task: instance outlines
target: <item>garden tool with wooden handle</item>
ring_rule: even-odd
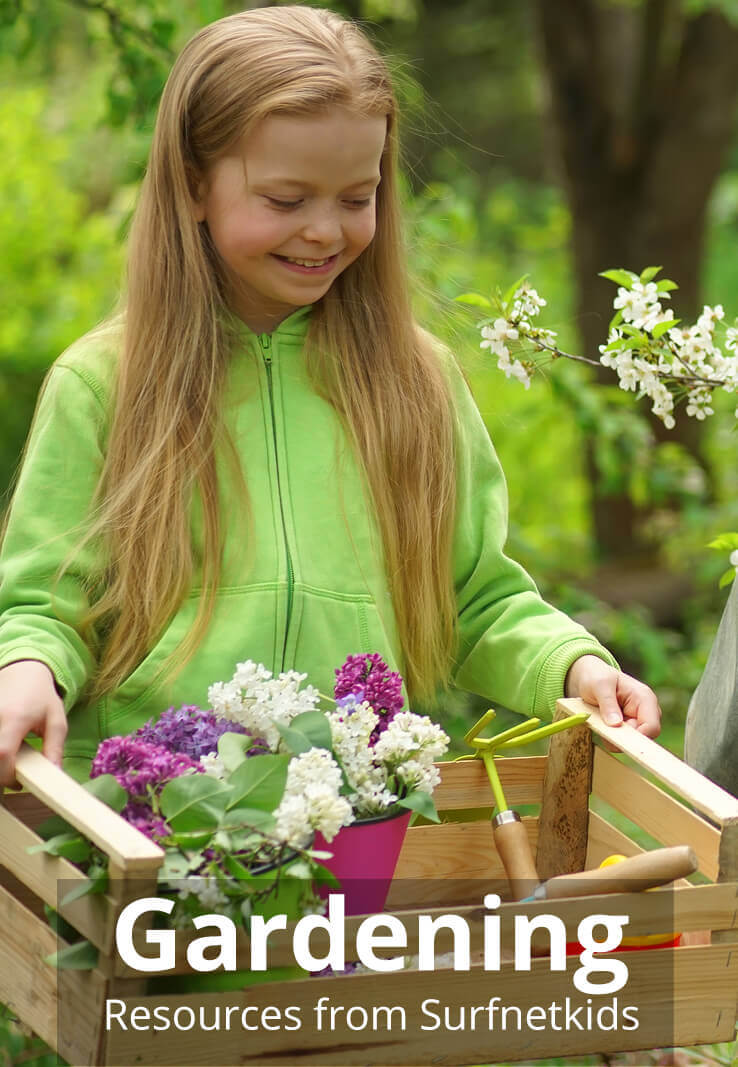
[[[494,761],[494,754],[499,751],[505,751],[577,725],[586,720],[587,715],[582,713],[538,729],[539,719],[530,719],[499,734],[493,738],[485,739],[478,737],[479,732],[495,717],[495,712],[490,708],[465,736],[465,741],[476,749],[474,758],[483,759],[498,812],[491,820],[495,845],[507,875],[513,900],[525,900],[540,882],[536,869],[527,831],[518,814],[508,806]]]
[[[698,860],[692,848],[686,845],[656,849],[627,858],[614,865],[577,873],[555,876],[540,884],[526,900],[546,900],[602,894],[640,891],[664,885],[695,872],[698,867]]]

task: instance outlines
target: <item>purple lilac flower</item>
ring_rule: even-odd
[[[388,666],[377,652],[363,655],[349,655],[342,666],[336,669],[336,682],[334,688],[334,696],[338,701],[350,695],[354,696],[357,702],[367,701],[379,717],[379,721],[372,734],[370,743],[374,744],[380,735],[403,706],[402,679],[399,673],[390,671]],[[347,707],[349,715],[351,709]]]
[[[226,732],[246,734],[246,728],[241,724],[219,716],[210,710],[203,710],[196,706],[184,706],[177,710],[172,707],[163,713],[156,721],[150,720],[133,735],[142,741],[163,746],[171,752],[178,752],[187,755],[196,761],[204,755],[216,752],[219,738]],[[255,739],[254,746],[245,753],[250,756],[266,751],[266,745],[259,739]]]
[[[159,791],[165,783],[190,771],[200,772],[199,765],[188,756],[180,753],[173,753],[161,745],[152,744],[130,736],[108,738],[100,743],[90,771],[90,778],[111,773],[131,797],[147,796],[150,788]]]
[[[121,812],[122,817],[131,825],[151,839],[156,841],[169,836],[171,832],[170,828],[164,819],[156,815],[148,805],[130,801]]]
[[[359,690],[362,695],[357,695],[357,692],[352,692],[347,695],[336,700],[336,708],[342,711],[347,715],[351,715],[356,709],[363,699],[363,689]]]

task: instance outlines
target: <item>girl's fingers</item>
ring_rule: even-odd
[[[67,732],[67,724],[66,717],[63,712],[54,713],[50,712],[47,718],[43,744],[43,755],[57,766],[62,767],[63,748]]]
[[[600,712],[606,724],[612,726],[621,725],[623,717],[617,697],[616,686],[617,675],[602,680],[596,685],[595,692]]]
[[[621,697],[624,710],[630,724],[640,732],[650,738],[657,738],[661,729],[661,710],[655,693],[648,687],[627,675],[621,675]]]
[[[13,719],[3,722],[0,716],[0,790],[3,787],[18,788],[15,778],[15,759],[21,743],[25,735],[25,729],[14,729]]]

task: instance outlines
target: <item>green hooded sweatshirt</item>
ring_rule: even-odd
[[[364,478],[334,409],[312,389],[301,355],[311,307],[293,312],[271,335],[256,335],[245,328],[230,364],[224,397],[225,414],[250,491],[256,533],[250,570],[237,508],[228,509],[227,467],[218,461],[224,484],[225,552],[215,611],[203,643],[185,668],[156,680],[161,662],[181,644],[196,618],[199,579],[144,659],[112,694],[92,705],[83,692],[94,667],[93,655],[78,632],[88,602],[81,578],[97,569],[94,546],[88,546],[51,595],[52,577],[78,541],[101,469],[110,418],[117,332],[111,328],[80,339],[55,362],[40,395],[0,557],[0,667],[21,659],[41,660],[52,670],[69,715],[66,769],[83,777],[101,738],[130,732],[173,705],[208,705],[208,685],[231,679],[237,663],[250,659],[276,672],[298,670],[323,693],[333,694],[334,671],[349,654],[379,652],[393,670],[404,671],[376,519],[368,504]],[[504,477],[480,414],[454,358],[439,355],[447,364],[457,411],[457,507],[452,568],[458,604],[460,640],[453,683],[526,715],[548,715],[562,693],[566,673],[576,658],[589,652],[615,664],[608,652],[580,626],[543,601],[527,573],[504,554],[508,508]],[[203,540],[197,492],[192,506],[192,534],[196,560]]]

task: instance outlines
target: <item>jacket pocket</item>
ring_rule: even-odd
[[[296,590],[291,640],[288,646],[285,666],[307,674],[307,682],[317,687],[322,694],[333,695],[336,670],[348,656],[378,652],[393,671],[400,671],[399,657],[395,642],[387,633],[375,604],[369,594],[346,594],[304,586]]]
[[[156,718],[169,708],[187,704],[208,708],[208,687],[218,681],[230,681],[238,663],[250,659],[263,664],[270,670],[275,670],[275,648],[282,649],[282,635],[277,636],[278,603],[286,597],[278,583],[265,583],[257,586],[222,590],[218,593],[211,622],[200,645],[187,664],[175,666],[162,675],[161,668],[166,659],[179,648],[194,625],[198,603],[197,595],[190,596],[182,605],[154,647],[108,699],[104,728],[105,735],[135,730],[150,718]]]

